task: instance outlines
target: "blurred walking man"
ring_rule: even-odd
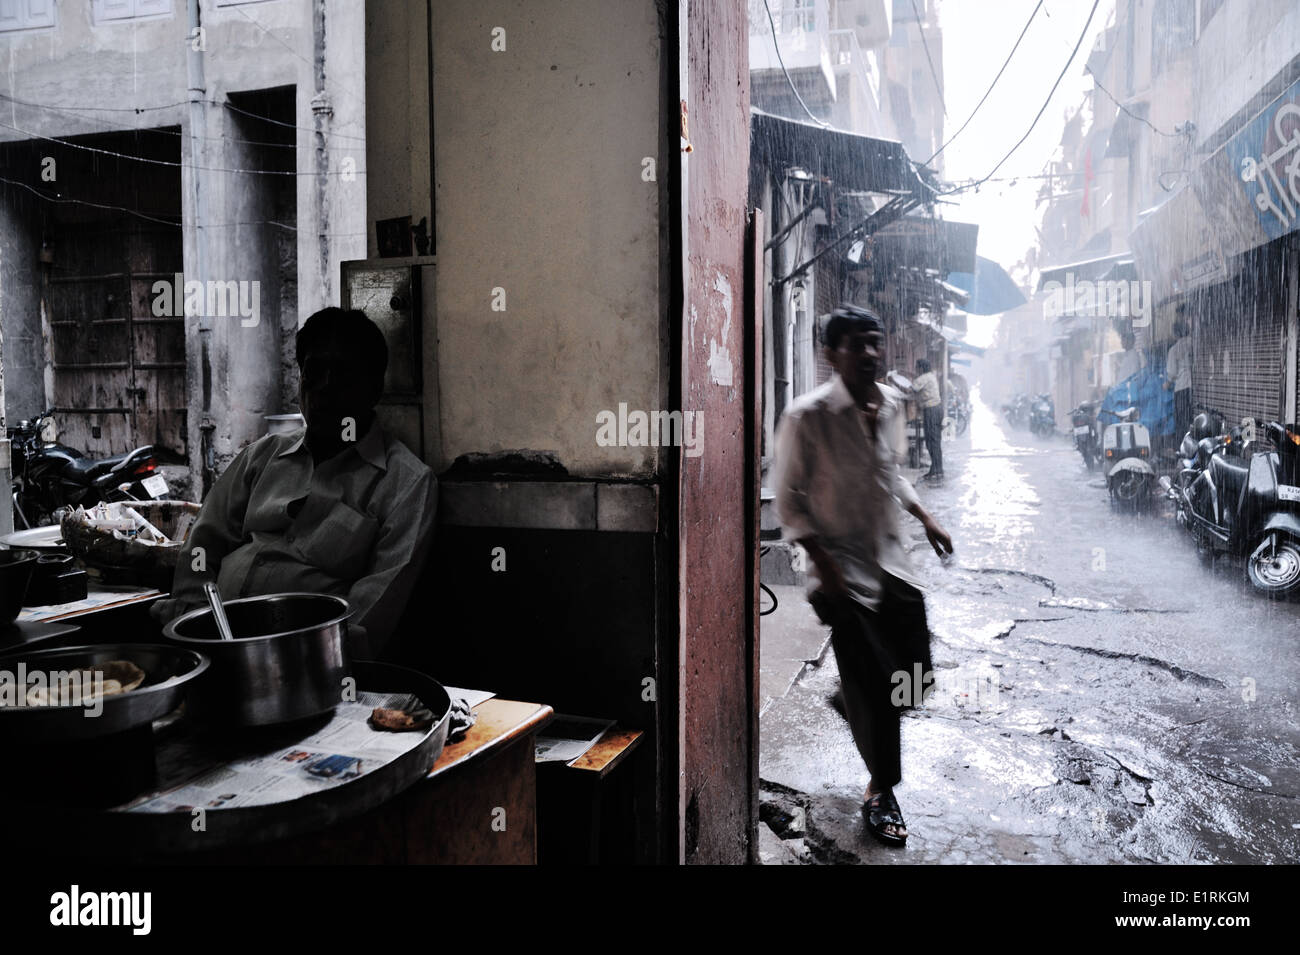
[[[913,381],[913,393],[921,410],[923,418],[924,438],[931,463],[929,470],[922,479],[943,479],[942,447],[941,449],[943,414],[939,384],[928,360],[923,358],[916,361],[917,378]]]
[[[940,556],[953,553],[950,535],[923,509],[911,484],[899,474],[897,458],[887,436],[902,407],[894,391],[878,387],[876,377],[884,344],[884,327],[875,313],[846,304],[832,313],[822,334],[826,357],[837,373],[829,382],[796,400],[785,410],[777,434],[775,486],[777,511],[786,539],[799,542],[812,560],[809,600],[823,622],[832,627],[832,644],[839,669],[845,714],[858,750],[870,774],[862,808],[870,831],[885,844],[903,846],[908,832],[892,789],[901,781],[901,711],[920,704],[933,680],[925,603],[903,546],[899,518],[900,505],[923,523],[930,544]]]

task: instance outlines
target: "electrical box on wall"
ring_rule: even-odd
[[[432,257],[413,257],[402,259],[353,260],[341,263],[342,307],[362,310],[383,332],[389,351],[384,393],[376,412],[382,426],[437,471],[442,468],[437,390],[435,294],[436,272]]]

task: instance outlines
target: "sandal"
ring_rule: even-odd
[[[873,796],[863,803],[862,810],[867,822],[868,828],[875,837],[884,844],[892,846],[904,846],[906,841],[906,827],[899,805],[891,790],[886,790]],[[898,835],[886,829],[891,825],[903,831],[904,835]]]

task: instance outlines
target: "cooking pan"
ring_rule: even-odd
[[[211,659],[212,671],[196,690],[190,708],[195,718],[220,728],[264,726],[288,722],[330,712],[343,698],[344,680],[352,674],[345,647],[349,609],[347,601],[337,596],[308,593],[281,593],[222,602],[235,639],[221,641],[210,609],[205,607],[188,613],[167,624],[162,631],[167,641],[202,653]]]
[[[20,673],[72,671],[116,660],[129,660],[145,672],[144,682],[134,690],[100,699],[93,708],[83,704],[36,706],[0,706],[0,742],[28,744],[63,743],[98,738],[145,726],[178,708],[191,684],[208,669],[208,661],[201,653],[177,647],[147,644],[106,644],[11,653],[0,658],[0,681],[12,684],[0,690],[15,694]]]

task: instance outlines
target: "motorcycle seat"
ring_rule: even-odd
[[[67,461],[62,469],[64,474],[72,478],[83,480],[88,480],[108,472],[127,458],[128,454],[119,454],[104,458],[94,458],[86,457],[74,458]]]
[[[1249,474],[1249,467],[1230,460],[1217,453],[1210,459],[1210,472],[1215,485],[1220,490],[1219,499],[1226,510],[1234,509]]]

